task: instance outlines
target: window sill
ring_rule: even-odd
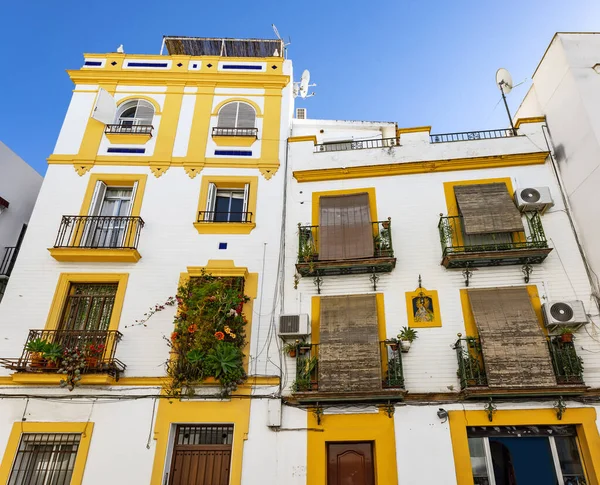
[[[50,374],[39,373],[17,372],[10,376],[13,383],[25,385],[59,385],[61,379],[63,379],[63,375],[54,373]],[[106,373],[101,374],[97,374],[83,375],[80,384],[83,385],[109,385],[116,382],[116,378]]]
[[[256,227],[256,223],[217,222],[205,222],[199,223],[197,222],[193,224],[199,234],[248,234]]]
[[[248,136],[225,136],[213,135],[212,139],[217,146],[236,147],[250,147],[257,139],[256,135]]]
[[[49,248],[50,255],[57,261],[66,262],[123,262],[136,263],[141,259],[141,255],[137,249],[107,249],[99,248],[95,249],[89,248],[68,248]]]
[[[135,144],[139,145],[144,144],[152,138],[152,134],[130,133],[105,133],[105,135],[110,142],[114,144]]]

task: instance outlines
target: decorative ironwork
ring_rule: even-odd
[[[235,223],[252,223],[253,212],[240,212],[218,211],[199,211],[197,222],[200,223],[214,223],[218,222]]]
[[[557,417],[558,420],[562,420],[563,414],[566,412],[567,408],[566,404],[562,397],[563,396],[559,396],[558,400],[555,402],[553,407],[556,409],[556,413]]]
[[[493,402],[492,398],[490,397],[488,402],[484,408],[487,414],[488,418],[488,419],[491,423],[493,420],[493,416],[497,409],[496,405]]]
[[[453,347],[456,351],[458,363],[458,369],[457,373],[460,383],[462,389],[473,387],[486,387],[488,384],[484,364],[482,351],[480,342],[478,338],[472,337],[463,338],[459,332],[458,338]]]
[[[462,132],[442,134],[434,134],[430,135],[430,139],[431,143],[441,143],[463,141],[468,141],[509,137],[515,136],[511,129],[495,129],[493,130],[489,130],[466,132]]]
[[[138,216],[63,216],[54,246],[56,248],[64,247],[98,249],[104,248],[117,249],[137,249],[142,228],[144,227],[144,221]]]
[[[314,226],[298,224],[299,245],[298,250],[298,258],[296,266],[298,273],[302,276],[326,276],[390,272],[394,269],[396,262],[393,249],[391,229],[391,217],[383,221],[373,221],[373,255],[370,257],[354,259],[324,260],[319,260],[319,226]]]
[[[217,127],[213,127],[212,132],[212,137],[219,136],[223,136],[246,137],[253,137],[257,138],[258,132],[258,128],[241,128]]]
[[[131,124],[108,124],[105,129],[105,133],[110,134],[137,134],[148,135],[152,136],[153,129],[153,125]]]
[[[541,221],[540,213],[536,212],[524,213],[526,224],[523,232],[470,235],[464,231],[462,216],[441,216],[438,226],[442,251],[442,264],[447,268],[456,268],[510,265],[519,264],[524,265],[538,264],[544,261],[551,250],[548,245]]]
[[[94,349],[94,357],[87,360],[83,373],[107,373],[118,378],[119,374],[125,370],[126,365],[115,357],[117,346],[122,337],[121,332],[114,330],[30,330],[21,357],[17,358],[0,358],[0,365],[11,370],[26,372],[52,372],[56,374],[60,359],[58,355],[54,361],[46,359],[35,352],[28,350],[30,341],[41,341],[54,345],[63,352],[79,350],[84,351],[90,348]]]
[[[317,405],[313,410],[313,415],[315,416],[318,425],[321,425],[322,419],[322,417],[324,413],[323,407],[318,405],[318,402]]]
[[[524,281],[526,284],[529,283],[530,280],[530,276],[533,271],[533,267],[528,263],[527,263],[522,266],[522,271],[524,275]]]
[[[583,375],[583,360],[577,354],[573,342],[563,342],[560,336],[548,338],[548,344],[553,367],[558,384],[584,384]]]
[[[298,286],[300,281],[300,275],[296,272],[294,275],[294,289],[298,290]]]
[[[321,294],[321,286],[323,282],[323,280],[320,276],[316,276],[313,281],[314,284],[317,288],[317,293],[320,294]]]
[[[389,400],[388,403],[383,406],[380,407],[391,420],[394,417],[395,411],[395,406]]]
[[[365,149],[382,148],[391,148],[396,146],[400,146],[400,140],[397,136],[393,138],[384,138],[368,140],[356,140],[333,143],[328,143],[318,144],[314,146],[314,152],[318,153]]]
[[[369,276],[369,280],[371,281],[373,287],[373,291],[376,291],[377,289],[377,283],[379,280],[379,276],[374,272]]]
[[[468,262],[466,267],[462,272],[462,274],[464,278],[465,282],[465,286],[467,287],[469,286],[470,278],[472,277],[473,273],[474,272],[469,269],[470,264],[469,266]]]
[[[4,255],[0,261],[0,276],[10,276],[18,255],[19,248],[15,246],[13,247],[5,247]]]

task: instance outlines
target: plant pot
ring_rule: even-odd
[[[400,348],[403,353],[407,353],[410,349],[411,345],[412,342],[407,340],[400,340]]]
[[[387,228],[388,230],[390,225],[389,221],[384,221],[386,222],[382,222],[382,227],[387,230]]]
[[[565,343],[569,343],[573,341],[573,334],[561,334],[560,337],[561,342]]]
[[[299,347],[299,351],[301,355],[304,355],[310,351],[310,347]]]
[[[391,344],[390,347],[392,351],[397,351],[398,349],[398,344],[394,343],[395,344]]]
[[[288,353],[289,357],[296,357],[297,352],[294,348],[294,350],[290,350]]]
[[[36,368],[44,367],[45,363],[45,361],[41,352],[34,352],[30,354],[30,366]]]
[[[58,362],[53,360],[47,360],[46,363],[46,368],[49,368],[54,369],[58,367]]]
[[[86,357],[86,366],[90,368],[94,368],[98,366],[98,358],[96,357]]]
[[[318,390],[318,382],[315,381],[311,381],[310,388],[310,390],[314,391]]]

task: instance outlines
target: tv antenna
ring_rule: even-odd
[[[506,95],[510,93],[513,87],[513,83],[512,78],[508,70],[504,68],[499,68],[496,73],[496,83],[500,89],[509,120],[513,136],[517,136],[513,123],[510,111],[506,99]]]
[[[317,86],[317,83],[310,84],[310,74],[309,70],[304,70],[302,74],[300,82],[293,82],[293,93],[295,98],[299,96],[304,99],[304,98],[311,97],[316,94],[313,92],[309,94],[308,92],[308,88]]]
[[[289,42],[285,43],[285,42],[281,37],[277,28],[274,23],[273,25],[272,23],[272,28],[277,38],[283,43],[284,53],[284,58],[287,53],[287,48],[291,43],[291,39],[292,38],[288,37]],[[274,55],[278,55],[278,54],[277,50],[275,51],[277,54],[274,53]]]

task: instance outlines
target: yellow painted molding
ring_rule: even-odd
[[[154,163],[150,162],[149,166],[151,171],[156,178],[159,178],[169,169],[170,165],[165,163]]]
[[[418,127],[402,128],[398,128],[396,131],[397,135],[399,135],[409,133],[426,132],[430,132],[431,130],[431,126],[420,126]]]
[[[428,290],[422,286],[421,288],[417,288],[412,292],[406,292],[405,295],[407,311],[408,326],[411,328],[433,328],[442,326],[442,322],[439,304],[438,292],[435,290]],[[425,298],[426,297],[430,298],[433,312],[433,318],[430,322],[416,321],[413,307],[413,299],[421,297],[421,292]]]
[[[542,123],[546,121],[546,120],[545,116],[540,116],[538,117],[531,117],[519,118],[515,123],[514,127],[517,129],[519,128],[521,124],[530,123]]]
[[[195,163],[191,162],[191,163],[184,162],[183,165],[185,171],[188,176],[192,179],[201,172],[204,167],[204,164],[200,163]]]
[[[197,222],[193,224],[199,234],[249,234],[256,227],[256,223],[237,223],[209,222],[199,223]]]
[[[85,248],[75,248],[67,247],[65,248],[48,248],[49,253],[55,260],[63,262],[104,262],[135,263],[141,259],[141,255],[137,249],[107,249]]]
[[[308,135],[306,136],[301,136],[289,137],[288,140],[289,143],[305,142],[312,141],[314,145],[318,145],[317,137],[313,135]]]
[[[132,133],[106,133],[105,131],[105,136],[111,143],[116,144],[121,144],[142,145],[149,141],[152,137],[152,134]]]
[[[261,173],[266,180],[270,180],[277,172],[279,167],[279,162],[270,163],[258,162],[258,168]]]
[[[82,176],[89,171],[90,171],[93,166],[93,163],[89,162],[91,163],[78,163],[74,164],[74,168],[76,172],[79,176]]]
[[[219,112],[223,106],[233,102],[242,102],[250,105],[254,108],[256,117],[262,117],[263,113],[258,104],[254,101],[247,98],[241,97],[232,97],[224,100],[217,104],[212,111],[211,116],[218,116]],[[261,97],[264,95],[256,95]]]
[[[57,285],[46,323],[45,330],[53,330],[59,327],[61,317],[72,283],[117,283],[117,288],[110,320],[108,330],[118,330],[128,279],[128,273],[60,273]]]
[[[575,425],[583,462],[589,483],[598,485],[600,477],[600,437],[596,423],[596,412],[594,408],[569,408],[563,415],[562,419],[558,420],[555,409],[499,410],[495,412],[491,424],[485,411],[449,411],[450,434],[452,445],[456,473],[457,485],[473,485],[473,479],[467,435],[467,427],[520,426],[534,426]]]
[[[62,375],[55,373],[34,373],[18,372],[11,375],[12,383],[20,385],[49,385],[58,386],[60,381],[63,377]],[[115,383],[115,378],[107,374],[84,374],[80,383],[82,385],[111,385]]]
[[[94,427],[94,422],[44,422],[21,421],[13,423],[0,468],[0,483],[8,483],[10,472],[16,456],[22,433],[80,433],[81,435],[70,482],[70,485],[81,485],[83,480],[84,472]]]
[[[528,153],[478,157],[415,162],[375,165],[340,168],[334,168],[294,171],[293,176],[299,182],[311,182],[389,176],[407,175],[425,173],[483,169],[529,165],[541,164],[545,163],[548,152]]]
[[[217,146],[236,147],[249,147],[253,145],[257,140],[257,136],[225,136],[213,135],[212,138],[214,142]]]

